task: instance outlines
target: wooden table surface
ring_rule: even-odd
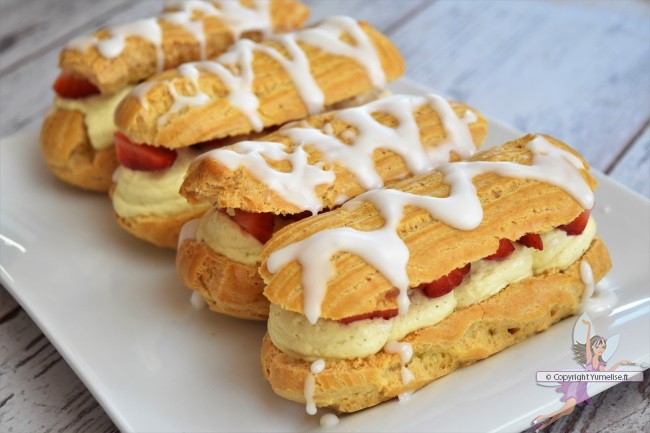
[[[407,58],[407,75],[447,95],[473,105],[485,113],[527,132],[546,132],[581,150],[591,165],[648,198],[650,191],[650,3],[643,1],[536,1],[504,2],[400,0],[310,0],[313,20],[332,14],[347,14],[367,20],[390,36]],[[105,0],[0,0],[0,136],[4,137],[22,130],[37,130],[52,100],[51,84],[57,73],[57,56],[65,41],[109,23],[119,23],[157,14],[162,5],[160,1]],[[56,431],[95,432],[116,430],[114,424],[33,321],[4,289],[0,287],[0,431]],[[649,382],[647,372],[644,382],[620,384],[597,396],[591,405],[579,408],[547,431],[650,431]]]

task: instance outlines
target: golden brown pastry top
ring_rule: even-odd
[[[581,204],[562,188],[528,178],[502,177],[492,172],[476,176],[473,180],[484,215],[481,224],[473,230],[459,230],[431,217],[427,211],[408,205],[398,227],[399,236],[411,252],[407,267],[410,288],[433,281],[466,264],[483,258],[496,252],[500,238],[516,240],[527,233],[542,233],[572,221],[584,210]],[[265,293],[269,300],[287,310],[303,313],[302,268],[295,260],[273,274],[266,267],[270,255],[288,245],[304,239],[315,233],[334,228],[349,227],[363,231],[377,230],[384,225],[384,220],[375,207],[367,201],[354,208],[342,208],[296,222],[275,233],[263,250],[260,272],[267,285]],[[338,251],[330,260],[335,270],[335,276],[329,281],[321,312],[322,318],[339,319],[376,311],[396,308],[393,286],[379,271],[354,254]],[[507,161],[530,166],[534,155],[525,147],[536,135],[528,135],[498,147],[488,149],[473,156],[469,161]],[[439,171],[401,181],[393,187],[398,190],[418,195],[437,197],[447,197],[451,191]],[[565,144],[550,137],[544,136],[552,145],[576,155],[585,167],[578,172],[592,191],[597,182],[588,172],[589,166],[579,154]]]
[[[157,50],[155,45],[146,39],[136,36],[129,36],[121,53],[116,58],[105,58],[94,45],[82,51],[69,47],[63,50],[60,55],[59,65],[62,71],[80,75],[88,79],[104,94],[112,94],[131,84],[137,83],[157,72]],[[156,21],[162,33],[161,51],[164,55],[164,69],[173,68],[183,63],[201,58],[200,44],[194,35],[181,25],[160,18]],[[205,57],[211,58],[225,51],[234,41],[236,36],[224,20],[218,16],[206,14],[198,8],[192,9],[192,18],[202,22],[205,39]],[[309,8],[296,0],[270,0],[269,8],[271,25],[274,32],[283,32],[300,28],[309,16]],[[101,29],[93,34],[96,38],[105,39],[111,36],[110,29]],[[259,30],[243,33],[244,37],[260,40],[263,34]],[[243,6],[251,8],[254,2],[250,0],[240,0]],[[175,12],[178,8],[170,7],[165,12]]]
[[[134,93],[145,89],[143,97],[127,96],[116,110],[115,119],[118,129],[134,142],[174,148],[184,147],[211,139],[248,133],[256,129],[244,112],[236,108],[229,100],[230,88],[214,72],[209,72],[200,63],[196,65],[184,65],[185,70],[191,67],[198,69],[198,90],[207,98],[207,102],[197,105],[185,105],[176,111],[173,106],[176,99],[170,89],[174,90],[178,95],[191,97],[198,94],[194,80],[177,69],[164,72],[153,77],[140,88],[136,87]],[[253,49],[251,67],[254,78],[247,99],[255,98],[260,102],[256,111],[264,127],[281,124],[306,117],[309,112],[298,88],[285,68],[281,63],[257,49]],[[333,54],[302,41],[298,41],[298,46],[309,62],[309,72],[324,97],[324,106],[329,106],[369,91],[374,87],[365,67],[356,59],[349,56]],[[383,35],[367,23],[359,23],[360,27],[376,52],[386,81],[392,81],[404,73],[404,62],[397,48]],[[260,45],[274,49],[287,59],[291,59],[284,45],[276,40],[267,40]],[[220,58],[219,62],[238,78],[239,71],[233,71],[234,67]],[[340,39],[349,45],[353,39],[345,34]],[[231,50],[225,53],[232,56],[235,52]]]
[[[256,177],[256,173],[241,165],[234,171],[218,159],[208,156],[195,160],[190,167],[180,191],[191,203],[209,201],[223,208],[229,207],[241,209],[251,212],[271,212],[277,214],[285,214],[298,213],[304,211],[272,190]],[[354,197],[366,190],[352,172],[339,163],[335,163],[332,168],[336,178],[332,185],[321,185],[316,188],[316,194],[321,200],[323,208],[333,208],[339,196]],[[439,113],[422,97],[422,102],[415,108],[413,116],[420,132],[420,140],[424,149],[429,149],[441,145],[448,137]],[[401,179],[410,174],[409,168],[401,156],[389,150],[380,149],[374,151],[373,156],[376,171],[385,183]],[[345,138],[345,134],[355,128],[348,123],[336,117],[338,110],[310,117],[304,121],[311,127],[321,130],[331,127],[330,134],[347,144],[352,144],[350,139]],[[463,118],[469,110],[477,120],[468,124],[472,140],[477,149],[487,136],[487,121],[477,110],[465,104],[453,101],[449,103],[458,117]],[[285,128],[258,140],[283,143],[287,153],[292,153],[298,144],[285,135]],[[387,113],[378,111],[373,113],[373,117],[379,124],[394,128],[398,127],[398,119]],[[289,172],[292,167],[288,160],[274,161],[266,159],[269,166],[281,172]],[[308,146],[309,164],[324,163],[322,153]],[[456,156],[452,151],[452,160],[457,160]],[[230,146],[223,149],[237,149]]]

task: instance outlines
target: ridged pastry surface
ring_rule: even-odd
[[[206,157],[197,160],[191,165],[180,192],[191,202],[199,202],[207,200],[223,208],[229,207],[241,209],[251,212],[271,212],[277,214],[285,214],[298,213],[302,210],[276,193],[256,177],[255,173],[242,165],[233,171],[217,159]],[[336,177],[333,185],[321,185],[316,188],[316,195],[320,198],[323,208],[334,208],[338,196],[354,197],[365,191],[354,174],[339,163],[335,163],[332,168]],[[447,138],[440,116],[430,105],[424,103],[415,109],[414,117],[420,130],[420,139],[424,149],[435,148]],[[385,183],[409,176],[410,172],[403,158],[392,151],[380,149],[373,153],[376,171]],[[477,148],[482,144],[487,134],[487,121],[478,111],[465,104],[453,101],[449,103],[458,117],[462,118],[469,109],[478,119],[468,125],[473,141]],[[337,112],[330,112],[321,115],[311,116],[305,120],[313,128],[320,129],[327,125],[331,125],[332,133],[344,141],[343,135],[353,127],[341,120],[333,120]],[[280,130],[259,140],[283,143],[287,153],[292,153],[298,144],[293,141]],[[376,111],[372,116],[380,124],[392,128],[397,126],[397,119],[389,114]],[[279,171],[286,172],[291,170],[291,164],[288,160],[267,161],[268,165]],[[322,154],[313,148],[308,148],[310,165],[323,162]],[[458,159],[453,155],[452,160]]]
[[[483,220],[476,229],[465,231],[456,229],[430,216],[427,211],[407,205],[398,228],[399,237],[404,241],[410,253],[406,269],[411,287],[430,282],[466,264],[493,254],[497,249],[501,238],[516,240],[527,233],[543,233],[574,220],[584,209],[566,190],[550,184],[528,178],[510,178],[489,173],[476,176],[473,181],[483,212]],[[352,209],[342,208],[297,222],[277,232],[264,247],[260,272],[267,284],[265,294],[269,300],[287,310],[303,313],[302,267],[296,260],[281,268],[276,274],[269,273],[266,262],[270,254],[290,244],[304,239],[317,232],[338,227],[349,227],[362,231],[376,230],[384,226],[384,220],[372,204],[366,202]],[[395,297],[390,295],[394,287],[379,271],[358,256],[347,252],[337,252],[329,259],[334,268],[334,276],[328,283],[319,317],[336,320],[370,312],[397,308]],[[537,136],[528,135],[499,147],[488,149],[471,157],[469,161],[503,161],[526,165],[532,163],[532,154],[525,146]],[[400,181],[393,188],[417,195],[448,197],[451,187],[444,183],[440,171]],[[588,164],[572,149],[558,140],[544,136],[551,144],[579,157],[585,167],[579,173],[593,191],[597,181],[588,174]]]
[[[210,99],[206,104],[195,106],[186,106],[181,110],[169,113],[175,99],[170,90],[171,85],[178,94],[185,96],[195,95],[197,91],[192,81],[177,70],[170,70],[154,76],[149,81],[156,81],[143,97],[127,96],[116,111],[115,120],[119,130],[125,134],[134,142],[174,148],[182,147],[216,138],[249,133],[255,129],[246,115],[231,104],[228,98],[229,89],[217,75],[201,70],[198,79],[200,91]],[[288,72],[279,62],[255,49],[252,60],[253,77],[252,92],[259,101],[258,111],[264,127],[283,124],[288,121],[304,118],[309,114],[307,106]],[[297,42],[309,61],[310,71],[325,98],[324,105],[329,106],[372,90],[373,85],[364,66],[350,57],[332,54],[303,42]],[[404,73],[404,61],[398,49],[382,34],[366,23],[359,24],[377,51],[386,80],[392,81]],[[288,53],[278,41],[267,41],[262,44],[274,48],[286,57]],[[164,114],[168,117],[159,125],[159,120]],[[141,103],[146,100],[146,107]]]
[[[176,259],[176,266],[180,280],[186,286],[200,293],[211,310],[231,316],[251,320],[266,320],[269,312],[269,302],[263,295],[264,284],[257,271],[257,267],[241,264],[231,260],[217,253],[204,243],[196,240],[188,239],[182,242],[178,249]]]
[[[59,64],[62,71],[74,73],[85,77],[98,87],[103,94],[113,94],[127,85],[138,83],[157,72],[157,56],[156,47],[145,39],[132,35],[126,41],[124,49],[119,56],[112,58],[103,57],[95,46],[84,51],[68,48],[61,52]],[[164,69],[174,68],[183,63],[201,58],[199,41],[184,27],[159,18],[158,23],[162,31],[162,39],[161,48],[164,55]],[[273,30],[277,32],[290,31],[301,27],[310,14],[307,6],[295,0],[271,0],[270,5],[270,12]],[[216,16],[206,16],[202,20],[206,43],[205,49],[207,58],[211,58],[225,51],[234,41],[233,32],[223,20]],[[101,39],[109,37],[110,31],[103,29],[93,35]],[[253,39],[260,40],[262,36],[258,31],[243,35]]]

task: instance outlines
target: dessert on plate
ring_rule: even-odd
[[[344,16],[328,17],[312,27],[268,38],[260,43],[242,39],[214,61],[191,62],[157,75],[136,87],[122,100],[115,113],[115,119],[119,132],[116,136],[117,157],[121,164],[115,172],[111,194],[116,217],[121,226],[136,236],[160,246],[176,248],[179,231],[184,222],[199,216],[208,209],[210,202],[187,202],[178,191],[189,164],[197,155],[197,145],[221,146],[310,115],[324,112],[327,108],[346,101],[356,101],[362,95],[373,94],[404,73],[404,62],[398,50],[386,37],[369,25]]]
[[[587,287],[602,278],[611,267],[608,251],[596,232],[596,224],[590,216],[596,184],[584,159],[567,145],[551,137],[533,134],[478,153],[467,160],[443,165],[435,172],[406,179],[388,188],[366,192],[333,211],[296,222],[275,233],[262,252],[261,275],[267,285],[263,292],[272,304],[261,356],[264,373],[277,395],[306,404],[310,414],[319,406],[343,412],[353,412],[395,397],[405,398],[413,391],[450,372],[487,357],[544,330],[556,322],[578,311]]]
[[[448,101],[439,96],[431,94],[424,96],[393,95],[359,106],[312,116],[303,121],[288,125],[256,141],[246,141],[204,153],[191,164],[180,192],[191,203],[212,203],[213,207],[198,220],[188,223],[179,242],[177,257],[177,268],[181,281],[190,288],[201,294],[212,310],[240,318],[264,320],[268,317],[269,303],[262,293],[264,284],[258,273],[262,249],[275,231],[308,215],[335,208],[343,202],[368,190],[376,189],[410,176],[427,172],[446,162],[471,156],[482,143],[487,133],[487,122],[479,112],[463,103]]]
[[[54,83],[54,89],[57,95],[52,109],[45,118],[41,134],[41,148],[48,167],[58,178],[74,186],[93,191],[108,191],[113,172],[117,166],[113,136],[116,131],[113,119],[113,112],[120,101],[134,85],[162,70],[172,68],[188,61],[211,58],[223,52],[235,41],[241,38],[261,39],[264,35],[300,28],[308,16],[309,9],[296,0],[243,1],[219,0],[189,0],[168,2],[163,14],[157,17],[105,28],[91,35],[78,38],[69,42],[60,54],[61,73]]]

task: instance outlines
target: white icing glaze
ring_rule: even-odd
[[[330,261],[331,256],[338,251],[345,251],[357,255],[380,272],[399,292],[397,299],[399,314],[406,313],[410,302],[408,297],[409,279],[407,273],[407,266],[410,256],[408,248],[397,232],[405,206],[413,206],[426,210],[433,217],[459,230],[472,230],[480,224],[483,218],[483,211],[472,180],[478,174],[495,173],[505,177],[520,178],[530,178],[555,185],[572,195],[584,208],[589,209],[593,206],[593,193],[581,175],[579,169],[584,168],[580,160],[572,154],[554,146],[541,136],[537,136],[525,145],[533,154],[531,166],[507,162],[491,162],[481,161],[448,163],[439,170],[445,175],[444,182],[450,185],[450,195],[444,198],[421,196],[391,189],[368,191],[344,204],[342,208],[353,208],[366,201],[372,203],[379,211],[385,222],[383,227],[373,231],[361,231],[346,227],[321,231],[272,253],[267,261],[267,268],[272,273],[276,273],[285,265],[295,260],[302,266],[303,312],[311,324],[315,323],[320,315],[321,305],[326,293],[328,281],[334,276],[334,269]]]
[[[329,413],[328,414],[324,414],[320,419],[320,424],[323,429],[330,429],[334,427],[339,424],[339,419],[335,414]]]
[[[324,370],[325,366],[325,361],[322,359],[318,359],[311,364],[310,371],[314,374],[318,374],[322,372]]]
[[[325,184],[330,185],[334,182],[335,177],[333,173],[316,166],[307,164],[308,154],[303,148],[296,148],[293,153],[286,153],[283,143],[267,142],[243,141],[231,146],[227,149],[216,149],[202,154],[199,158],[216,157],[233,172],[242,164],[256,174],[257,178],[278,194],[289,201],[302,204],[301,208],[316,213],[322,208],[321,202],[315,191],[316,186]],[[266,160],[289,160],[293,169],[289,172],[280,172],[273,169],[268,165]]]
[[[193,62],[184,65],[186,70],[192,69],[196,71],[189,74],[182,74],[193,82],[197,90],[193,97],[181,97],[172,91],[173,84],[169,83],[170,91],[175,100],[169,112],[158,120],[159,125],[164,124],[168,115],[186,106],[207,102],[204,97],[199,99],[198,70],[203,70],[217,76],[228,89],[228,98],[231,104],[238,109],[247,117],[255,131],[261,131],[265,125],[258,111],[259,101],[253,90],[254,73],[252,64],[254,51],[266,54],[281,64],[296,86],[310,114],[314,114],[323,111],[325,98],[311,73],[309,60],[297,43],[301,41],[317,47],[331,54],[350,57],[362,63],[375,86],[382,86],[385,82],[383,70],[374,46],[356,21],[348,17],[329,17],[313,28],[285,34],[271,38],[282,46],[290,57],[285,57],[280,51],[269,45],[265,45],[246,40],[240,40],[214,61]],[[354,41],[354,45],[347,44],[340,39],[342,33],[350,35]]]
[[[74,39],[67,44],[67,48],[84,51],[91,46],[95,46],[103,57],[110,59],[117,57],[123,52],[127,37],[139,37],[153,44],[157,54],[157,67],[159,71],[164,69],[164,53],[162,49],[162,30],[158,20],[166,21],[182,27],[196,39],[200,46],[200,53],[201,59],[206,59],[206,36],[203,21],[205,17],[213,16],[221,19],[231,31],[235,39],[239,39],[244,32],[251,31],[262,31],[266,36],[271,30],[271,20],[268,0],[255,0],[252,9],[245,6],[238,1],[224,0],[201,1],[197,0],[185,0],[181,1],[167,2],[171,6],[178,10],[162,14],[158,19],[151,18],[107,28],[111,37],[104,39],[100,39],[94,36],[86,36]],[[194,18],[196,12],[200,13],[200,18]]]
[[[104,57],[110,59],[118,57],[122,52],[128,37],[139,37],[153,44],[156,50],[156,62],[158,71],[164,69],[164,54],[162,50],[162,31],[156,18],[149,18],[126,24],[115,26],[109,28],[110,37],[104,39],[100,39],[94,36],[87,36],[74,39],[67,44],[67,48],[83,51],[87,50],[90,46],[95,46],[100,54]]]
[[[179,235],[178,244],[178,248],[186,240],[191,239],[195,239],[198,226],[199,222],[199,218],[198,218],[187,221],[182,227]]]
[[[298,143],[292,153],[285,153],[283,144],[272,142],[244,142],[226,149],[216,149],[200,156],[218,160],[234,170],[240,165],[246,168],[260,180],[286,200],[303,210],[308,210],[314,213],[322,210],[322,203],[314,189],[321,184],[331,185],[335,178],[333,169],[324,170],[324,165],[340,164],[353,174],[363,187],[370,190],[384,187],[384,182],[376,169],[373,154],[378,149],[388,150],[402,156],[412,174],[421,174],[432,170],[444,162],[448,162],[451,150],[463,158],[471,157],[475,148],[467,123],[457,117],[448,102],[435,94],[424,97],[408,96],[392,96],[358,107],[341,110],[332,118],[347,123],[357,131],[350,139],[350,145],[335,136],[330,122],[321,129],[312,128],[305,122],[296,123],[289,127],[282,128],[281,133],[290,138],[293,143]],[[439,115],[447,136],[443,143],[425,148],[420,141],[420,131],[414,116],[414,111],[424,104],[430,104]],[[399,123],[396,128],[385,126],[371,117],[374,112],[383,112],[396,118]],[[267,164],[264,158],[276,161],[282,159],[291,161],[292,171],[287,173],[276,170]],[[322,163],[311,165],[307,159],[307,148],[311,148],[321,153]],[[342,203],[346,197],[339,197],[336,203]]]
[[[207,305],[207,304],[202,295],[198,292],[193,292],[190,298],[190,302],[193,308],[197,309],[198,310],[204,309]]]
[[[317,26],[303,31],[299,33],[298,40],[319,48],[329,53],[353,58],[365,68],[372,83],[376,88],[384,87],[386,83],[385,75],[375,48],[366,34],[355,19],[345,16],[333,16],[325,19]],[[344,43],[341,39],[342,34],[346,34],[353,39],[353,44]]]
[[[315,415],[317,411],[313,398],[315,386],[315,375],[320,373],[324,370],[325,366],[325,361],[322,359],[318,359],[312,363],[310,367],[310,371],[307,376],[304,383],[304,395],[306,403],[306,412],[310,415]]]
[[[390,354],[399,354],[400,358],[401,370],[402,384],[406,385],[413,381],[415,378],[414,374],[408,369],[407,365],[410,361],[413,355],[412,345],[407,342],[399,342],[395,340],[391,340],[384,346],[384,351]],[[405,401],[412,395],[412,392],[406,392],[400,394],[398,397],[401,403]]]
[[[580,308],[580,312],[587,312],[593,316],[598,316],[610,310],[616,304],[617,298],[615,294],[608,290],[596,289],[592,269],[590,265],[586,260],[582,260],[580,264],[580,273],[581,279],[585,286]]]

